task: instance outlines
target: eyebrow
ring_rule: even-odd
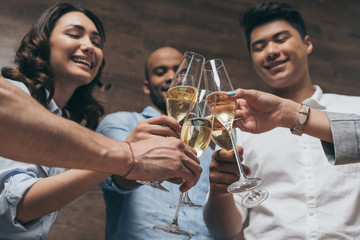
[[[289,34],[291,33],[287,30],[283,30],[283,31],[278,32],[272,36],[272,38],[276,38],[281,35],[284,34]],[[260,44],[266,41],[263,39],[259,39],[261,40],[253,41],[255,42],[251,43],[251,47],[253,47],[258,44]]]
[[[85,31],[85,28],[83,26],[75,24],[71,24],[64,27],[65,28],[73,27],[78,29],[82,31]],[[99,32],[95,31],[94,32],[93,30],[92,35],[100,36]]]
[[[275,34],[274,34],[273,38],[275,38],[283,34],[289,34],[291,33],[287,30],[283,30],[285,31],[281,31]]]

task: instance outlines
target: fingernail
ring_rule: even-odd
[[[236,92],[235,91],[230,91],[226,93],[230,96],[232,96],[236,95]]]

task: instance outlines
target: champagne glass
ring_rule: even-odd
[[[182,125],[184,120],[189,112],[191,111],[197,99],[197,90],[200,85],[205,59],[202,55],[192,52],[185,52],[178,68],[176,72],[173,80],[170,85],[167,98],[167,114],[175,119]],[[184,206],[197,207],[201,207],[201,205],[194,204],[191,200],[187,192],[185,192],[182,204]]]
[[[192,112],[188,114],[184,121],[181,132],[181,140],[186,144],[190,146],[195,149],[197,153],[198,158],[208,146],[211,140],[211,136],[213,121],[213,115],[210,109],[210,106],[214,106],[214,104],[208,104],[209,101],[202,97],[200,100],[200,96],[205,96],[205,90],[201,90],[199,93],[199,101],[195,103],[195,105]],[[174,217],[170,223],[170,224],[165,226],[161,225],[154,226],[153,229],[156,231],[160,231],[164,233],[175,235],[184,239],[191,239],[191,234],[181,229],[178,224],[178,219],[179,211],[183,204],[183,197],[184,193],[181,192],[178,199],[178,203],[177,203]]]
[[[229,96],[226,92],[234,90],[224,65],[220,59],[213,59],[206,62],[204,68],[204,72],[206,80],[205,83],[209,84],[208,89],[214,92],[207,97],[210,99],[216,99],[216,107],[214,110],[214,125],[213,132],[214,130],[213,139],[217,142],[222,143],[218,146],[223,146],[225,149],[230,150],[230,144],[232,146],[240,173],[240,179],[228,186],[227,190],[232,193],[243,192],[250,192],[243,199],[242,203],[244,207],[251,208],[257,206],[267,199],[269,193],[264,189],[260,189],[252,190],[262,184],[262,180],[259,178],[250,178],[245,175],[239,155],[236,147],[235,138],[235,132],[232,127],[236,109],[236,101]]]
[[[192,52],[185,52],[179,66],[171,83],[169,88],[166,102],[167,110],[167,115],[174,118],[176,120],[182,125],[185,118],[189,113],[192,109],[197,99],[198,91],[202,75],[205,58],[199,54]]]
[[[198,90],[201,80],[205,58],[199,54],[189,51],[185,52],[169,88],[166,103],[168,116],[172,117],[182,125],[185,119],[190,112],[192,110],[197,99]],[[181,203],[176,206],[176,212],[172,221],[169,225],[165,226],[158,225],[153,227],[154,230],[159,232],[171,234],[186,239],[190,239],[192,235],[180,229],[178,223],[178,215]],[[180,194],[178,202],[182,202],[183,194]]]
[[[189,196],[188,193],[188,191],[187,190],[184,194],[181,204],[181,207],[202,207],[202,205],[200,204],[193,203]],[[208,90],[202,89],[203,90],[199,91],[198,98],[199,103],[200,101],[200,106],[203,108],[208,106],[204,104],[205,99],[209,94],[210,93]],[[200,157],[199,151],[197,149],[197,156]],[[199,107],[194,110],[199,111]],[[192,146],[192,144],[188,144],[186,141],[185,143],[191,146]],[[195,114],[193,110],[193,112],[189,114]],[[170,206],[172,208],[177,206]],[[206,111],[206,109],[201,110],[204,111]],[[197,112],[198,115],[199,117],[199,113]],[[183,126],[184,128],[184,125]]]
[[[181,74],[175,76],[177,81],[173,84],[181,84],[183,85],[178,85],[173,88],[170,87],[167,100],[167,111],[168,115],[174,118],[182,125],[189,112],[193,107],[197,98],[197,90],[190,86],[194,85],[194,79],[192,75],[188,75],[179,73]],[[183,197],[182,202],[182,206],[201,207],[201,205],[198,205],[192,202],[189,196],[187,190]],[[175,208],[176,206],[170,206],[170,208]],[[192,94],[195,93],[195,95]]]
[[[193,107],[196,100],[197,94],[197,89],[199,86],[200,81],[204,63],[205,61],[204,57],[199,54],[191,52],[185,52],[179,66],[171,83],[167,98],[167,114],[177,120],[181,124],[189,112]],[[142,184],[151,186],[158,189],[169,192],[165,187],[163,187],[159,181],[143,181],[137,180],[137,182]],[[191,203],[190,197],[189,199],[188,197],[186,202]]]

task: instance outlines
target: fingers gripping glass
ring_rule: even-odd
[[[235,132],[232,127],[236,109],[236,101],[229,96],[226,92],[234,90],[224,65],[222,61],[218,59],[214,59],[206,62],[204,68],[204,76],[208,84],[207,88],[214,93],[208,96],[209,99],[216,99],[216,106],[214,110],[214,124],[212,137],[219,146],[229,151],[234,151],[235,156],[240,173],[240,179],[228,186],[227,190],[232,193],[243,192],[249,192],[249,194],[244,197],[242,202],[243,206],[249,208],[254,207],[262,203],[268,196],[268,192],[263,189],[252,190],[262,184],[262,180],[259,178],[248,178],[244,172],[239,154],[238,153],[235,140]]]
[[[172,81],[168,92],[167,101],[167,114],[177,120],[181,125],[189,112],[193,107],[196,100],[197,94],[197,89],[199,86],[200,80],[202,75],[203,67],[205,61],[204,57],[196,53],[190,52],[185,52],[183,57]],[[166,188],[161,185],[161,182],[157,181],[136,181],[139,183],[153,187],[168,192]],[[188,203],[192,201],[188,198]]]
[[[202,75],[205,58],[199,54],[192,52],[185,52],[175,75],[170,85],[168,92],[166,103],[168,116],[172,117],[182,125],[182,131],[181,136],[183,141],[185,136],[183,133],[184,129],[191,129],[191,127],[187,117],[194,107],[198,97],[198,90]],[[157,225],[152,228],[158,232],[169,234],[178,238],[187,239],[191,239],[191,234],[183,230],[181,230],[178,224],[178,217],[180,208],[183,204],[182,203],[184,193],[181,193],[178,199],[178,203],[175,211],[175,215],[172,221],[167,226]],[[186,203],[192,203],[188,195],[185,197]],[[193,121],[194,123],[200,121]]]
[[[214,104],[208,104],[208,99],[207,101],[204,94],[202,99],[201,95],[206,93],[203,91],[199,91],[199,96],[198,100],[195,104],[192,112],[188,114],[184,121],[181,132],[181,140],[186,144],[195,149],[198,157],[203,153],[208,146],[211,140],[211,134],[213,122],[213,115],[211,111],[210,106],[214,106]],[[159,225],[153,227],[154,230],[169,234],[175,235],[180,238],[185,239],[191,239],[191,234],[179,228],[178,221],[179,211],[183,204],[183,199],[184,193],[180,193],[176,207],[174,218],[172,220],[169,224],[165,226]]]

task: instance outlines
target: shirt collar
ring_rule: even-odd
[[[315,91],[313,95],[309,98],[304,100],[303,102],[304,104],[308,104],[311,107],[320,110],[325,110],[326,106],[321,103],[321,100],[323,96],[323,92],[321,88],[317,85],[314,85]]]
[[[59,116],[62,116],[62,110],[58,107],[53,99],[52,98],[49,104],[48,103],[47,109],[51,112]],[[46,89],[46,92],[47,98],[49,94],[47,90]]]
[[[157,116],[162,115],[161,113],[154,108],[150,106],[147,106],[143,111],[141,114],[146,118],[149,118]]]

